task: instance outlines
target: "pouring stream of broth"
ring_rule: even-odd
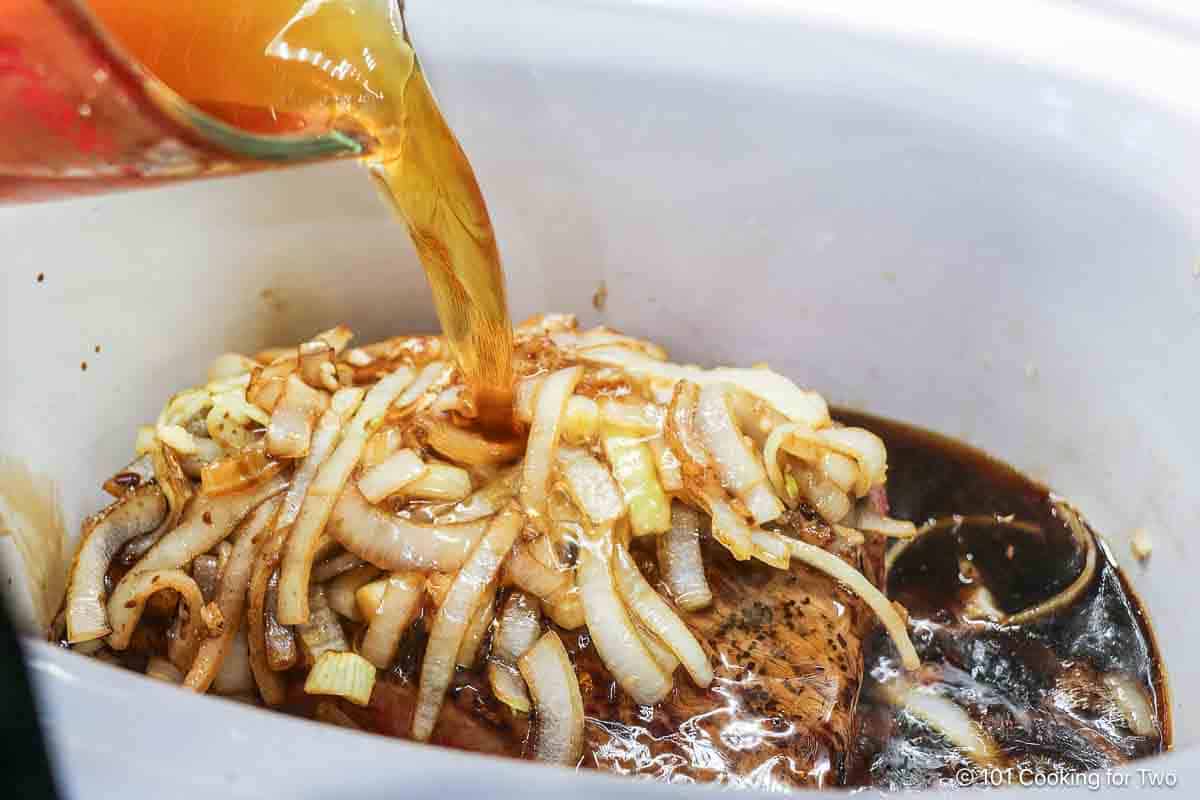
[[[511,428],[511,328],[498,249],[486,205],[469,161],[439,110],[406,31],[401,0],[261,0],[243,5],[224,0],[184,0],[178,3],[146,3],[123,0],[92,0],[91,6],[120,43],[156,75],[193,104],[242,129],[271,134],[317,133],[337,128],[369,143],[366,163],[372,177],[406,225],[428,279],[443,332],[474,393],[480,424],[502,434]]]

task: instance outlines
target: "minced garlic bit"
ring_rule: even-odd
[[[1131,550],[1135,558],[1140,561],[1144,561],[1148,559],[1153,549],[1153,545],[1148,531],[1144,527],[1140,527],[1135,530],[1131,539]]]

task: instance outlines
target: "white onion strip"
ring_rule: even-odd
[[[394,572],[386,579],[387,585],[380,603],[370,620],[360,648],[361,655],[380,669],[386,669],[395,658],[401,639],[420,611],[425,581],[424,576],[414,572]]]
[[[538,600],[521,591],[512,591],[504,604],[489,655],[488,674],[489,682],[496,697],[515,711],[526,714],[531,708],[526,685],[517,668],[518,659],[534,645],[541,633],[541,618]]]
[[[707,688],[713,679],[713,670],[707,655],[698,640],[679,616],[646,580],[628,552],[621,544],[615,544],[614,549],[613,570],[617,589],[627,606],[640,621],[670,649],[684,666],[698,687]]]
[[[353,621],[363,621],[363,616],[360,612],[356,596],[359,589],[371,582],[379,575],[380,569],[371,564],[365,564],[361,566],[343,573],[330,581],[325,587],[326,597],[331,608],[343,617]]]
[[[457,666],[466,669],[472,668],[478,659],[480,649],[484,639],[494,620],[494,604],[496,587],[493,583],[485,592],[472,616],[460,646],[456,661]]]
[[[903,666],[907,670],[916,670],[920,665],[920,660],[907,633],[905,622],[884,594],[860,573],[840,558],[816,546],[794,539],[787,539],[793,557],[836,579],[846,588],[865,602],[884,626],[897,649]]]
[[[398,491],[403,487],[421,477],[428,471],[428,467],[413,449],[400,449],[375,466],[363,472],[357,483],[358,487],[368,502],[377,503]]]
[[[457,427],[444,419],[429,419],[418,422],[418,428],[431,448],[454,462],[471,466],[478,466],[510,463],[521,457],[523,450],[523,443],[518,439],[499,441],[487,439],[477,433]]]
[[[225,622],[220,635],[207,638],[201,645],[183,682],[186,687],[200,693],[206,692],[216,677],[237,633],[243,630],[240,625],[255,555],[274,519],[279,506],[279,499],[273,499],[260,505],[241,526],[229,558],[219,577],[215,600]]]
[[[579,357],[584,361],[619,367],[635,377],[655,378],[673,382],[688,381],[701,385],[713,383],[730,383],[764,400],[791,420],[805,423],[812,427],[819,427],[829,423],[828,407],[822,397],[814,392],[802,390],[785,377],[766,369],[719,368],[709,370],[663,362],[637,352],[618,347],[597,347],[580,352]]]
[[[712,593],[705,576],[700,544],[701,516],[699,512],[677,501],[671,508],[672,529],[657,539],[658,564],[664,580],[676,605],[687,611],[695,611],[706,607],[712,603]]]
[[[744,501],[756,523],[763,524],[778,518],[783,511],[783,505],[770,489],[765,471],[735,425],[727,396],[729,387],[712,382],[701,389],[696,416],[696,425],[701,438],[712,455],[722,484]]]
[[[584,737],[584,709],[577,676],[559,637],[554,631],[548,631],[519,660],[519,668],[533,696],[536,718],[533,748],[533,755],[536,760],[572,766],[576,765],[581,757]]]
[[[551,374],[544,379],[535,399],[533,419],[527,444],[520,488],[520,498],[525,512],[533,523],[540,527],[545,525],[545,507],[549,481],[560,434],[560,423],[567,401],[582,374],[582,367],[576,366],[562,369]]]
[[[105,576],[113,558],[127,542],[154,531],[168,514],[168,505],[162,491],[155,484],[146,484],[127,493],[103,511],[87,520],[78,550],[69,572],[65,616],[68,642],[74,644],[101,638],[111,632],[105,602]]]
[[[297,625],[296,631],[304,648],[307,660],[310,664],[315,663],[326,652],[344,652],[350,649],[344,630],[335,612],[329,604],[323,587],[316,586],[311,589],[308,603],[310,611],[308,622]]]
[[[558,449],[556,461],[558,471],[576,505],[585,513],[592,522],[599,525],[613,522],[625,513],[625,504],[618,486],[607,468],[587,451],[581,448],[563,446]]]
[[[528,544],[521,544],[514,548],[505,565],[505,578],[524,591],[543,599],[548,599],[572,583],[568,572],[553,569],[545,565],[530,552]]]
[[[318,543],[333,510],[361,456],[366,444],[368,427],[381,417],[399,393],[412,382],[412,369],[402,367],[379,380],[366,394],[351,420],[344,427],[340,439],[329,456],[320,463],[302,502],[282,556],[280,590],[279,619],[282,624],[300,624],[308,619],[307,597],[312,566]]]
[[[610,566],[612,546],[609,535],[602,539],[589,541],[580,548],[576,574],[588,630],[601,659],[620,686],[640,705],[652,705],[663,699],[672,688],[672,683],[644,645],[616,591]]]
[[[459,525],[422,525],[369,504],[355,486],[348,486],[334,507],[328,521],[328,531],[345,549],[377,567],[389,570],[454,571],[464,563],[487,527],[487,519]]]
[[[456,577],[432,624],[421,671],[417,702],[413,720],[413,739],[426,742],[433,733],[455,666],[455,661],[468,625],[470,613],[478,607],[480,599],[498,575],[501,565],[517,538],[524,520],[520,512],[510,508],[498,514]]]
[[[308,453],[310,445],[314,422],[325,410],[328,403],[328,395],[310,386],[295,373],[288,377],[283,394],[272,412],[266,435],[267,452],[279,458],[299,459]]]

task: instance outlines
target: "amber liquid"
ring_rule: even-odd
[[[195,105],[238,127],[263,133],[294,134],[342,130],[367,143],[366,164],[371,175],[407,227],[429,281],[442,329],[474,395],[481,422],[492,428],[505,427],[511,413],[511,330],[500,258],[486,205],[467,157],[442,116],[407,35],[399,0],[256,0],[176,0],[168,3],[125,0],[91,0],[90,5],[120,44],[165,83]]]

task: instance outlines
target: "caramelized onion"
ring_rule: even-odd
[[[533,757],[538,760],[572,766],[579,762],[583,745],[584,709],[577,676],[558,635],[553,631],[548,631],[518,660],[520,671],[532,694],[536,715],[533,743]]]
[[[255,684],[249,660],[246,632],[243,628],[238,628],[226,647],[217,673],[211,683],[212,690],[218,694],[231,695],[247,694],[254,690]]]
[[[328,530],[344,548],[377,567],[388,570],[453,571],[461,566],[483,534],[487,524],[486,519],[459,525],[420,525],[400,516],[386,512],[368,503],[356,487],[349,485],[337,502],[328,521]]]
[[[428,462],[426,466],[426,470],[422,476],[404,486],[401,493],[407,499],[419,499],[439,501],[456,501],[463,500],[471,494],[473,488],[470,475],[464,468],[438,462]]]
[[[344,551],[315,565],[310,576],[313,583],[323,583],[363,564],[363,560],[354,554]]]
[[[167,501],[157,485],[147,484],[134,489],[85,522],[81,543],[69,571],[65,610],[67,641],[73,644],[101,638],[111,632],[105,601],[105,577],[113,558],[127,542],[156,530],[169,511]]]
[[[316,586],[311,589],[309,599],[309,620],[297,626],[296,630],[304,649],[308,663],[315,663],[323,653],[332,651],[339,652],[348,651],[350,647],[336,613],[329,604],[323,587]]]
[[[288,377],[283,393],[272,412],[266,438],[268,452],[275,457],[295,459],[303,457],[309,450],[315,419],[325,411],[328,403],[328,394],[313,388],[294,374]]]
[[[197,637],[198,627],[201,623],[201,609],[204,603],[200,590],[193,579],[181,570],[168,568],[145,570],[130,574],[122,583],[125,588],[119,603],[109,602],[109,615],[112,631],[108,639],[109,646],[116,650],[127,649],[148,599],[154,594],[164,589],[173,589],[179,593],[181,605],[186,607],[188,616],[181,635],[185,641],[194,641]],[[114,601],[118,596],[114,592]]]
[[[1064,520],[1074,539],[1077,549],[1084,553],[1084,565],[1075,579],[1065,588],[1050,598],[1029,608],[1008,616],[1003,620],[1004,624],[1016,625],[1027,624],[1056,612],[1073,604],[1090,584],[1096,572],[1097,558],[1097,547],[1094,536],[1073,508],[1065,502],[1055,502],[1054,507],[1055,516]]]
[[[317,471],[301,498],[301,503],[285,547],[281,564],[279,619],[283,624],[297,624],[307,621],[309,612],[306,603],[312,566],[319,541],[331,514],[362,454],[367,438],[367,427],[383,415],[396,397],[412,380],[412,370],[404,367],[381,378],[366,394],[349,422],[342,426],[341,437],[338,442],[338,420],[323,417],[321,425],[331,431],[328,442],[337,442],[329,456],[311,465]],[[305,471],[311,466],[307,458],[300,471]],[[288,517],[289,507],[285,502],[284,519]]]
[[[575,386],[582,374],[582,368],[577,366],[558,370],[545,378],[536,396],[533,419],[527,444],[520,488],[520,498],[526,513],[535,525],[544,525],[544,514],[549,481],[560,434],[560,424],[568,397],[573,393]]]
[[[278,672],[290,669],[298,663],[298,654],[295,636],[291,628],[278,623],[275,613],[278,595],[278,570],[272,573],[267,586],[264,606],[261,617],[263,625],[262,636],[265,646],[266,665],[270,671]],[[251,624],[248,628],[248,640],[255,629],[255,626]]]
[[[286,686],[282,677],[273,670],[268,654],[272,644],[269,637],[277,633],[268,621],[268,616],[273,614],[268,598],[268,591],[276,597],[279,577],[276,569],[285,538],[289,528],[278,528],[278,516],[282,515],[287,499],[285,495],[283,505],[277,515],[277,527],[262,545],[255,558],[247,594],[247,640],[251,669],[260,694],[266,704],[272,706],[281,704],[286,699]],[[295,640],[290,628],[282,628],[290,642],[294,658]]]
[[[549,598],[570,584],[570,574],[546,566],[530,552],[527,544],[521,544],[514,548],[505,565],[505,576],[507,580],[523,590],[543,599]]]
[[[420,611],[425,580],[423,576],[414,572],[395,572],[388,576],[382,599],[371,617],[360,650],[361,655],[379,669],[386,669],[394,659],[404,633],[411,625]]]
[[[245,634],[240,624],[255,555],[274,521],[279,505],[278,498],[260,504],[241,526],[229,558],[219,577],[215,600],[225,623],[220,635],[208,638],[202,643],[184,680],[185,686],[199,693],[206,692],[220,670],[235,635],[240,631]],[[248,653],[246,659],[246,675],[250,673]]]
[[[672,529],[657,539],[657,550],[659,569],[675,603],[684,610],[695,611],[711,605],[712,593],[705,576],[700,544],[701,517],[700,512],[676,501],[671,507]]]
[[[610,566],[612,542],[607,538],[592,541],[580,549],[576,573],[588,630],[601,660],[621,687],[640,705],[652,705],[663,699],[672,688],[672,684],[643,643],[616,591]]]
[[[672,651],[698,686],[706,689],[713,679],[713,670],[704,649],[680,617],[646,580],[628,552],[622,545],[616,543],[614,547],[613,570],[617,588],[626,605],[640,621]]]
[[[514,544],[524,519],[521,513],[510,508],[502,512],[495,518],[475,549],[456,577],[432,624],[421,671],[418,698],[413,720],[413,739],[426,742],[431,736],[455,667],[455,661],[468,625],[468,616],[478,605],[487,588],[496,579],[502,563]]]
[[[434,418],[420,421],[418,430],[432,449],[455,462],[472,466],[509,463],[519,458],[524,450],[523,442],[515,438],[504,441],[496,441],[485,438],[477,433],[457,427],[447,420]]]

